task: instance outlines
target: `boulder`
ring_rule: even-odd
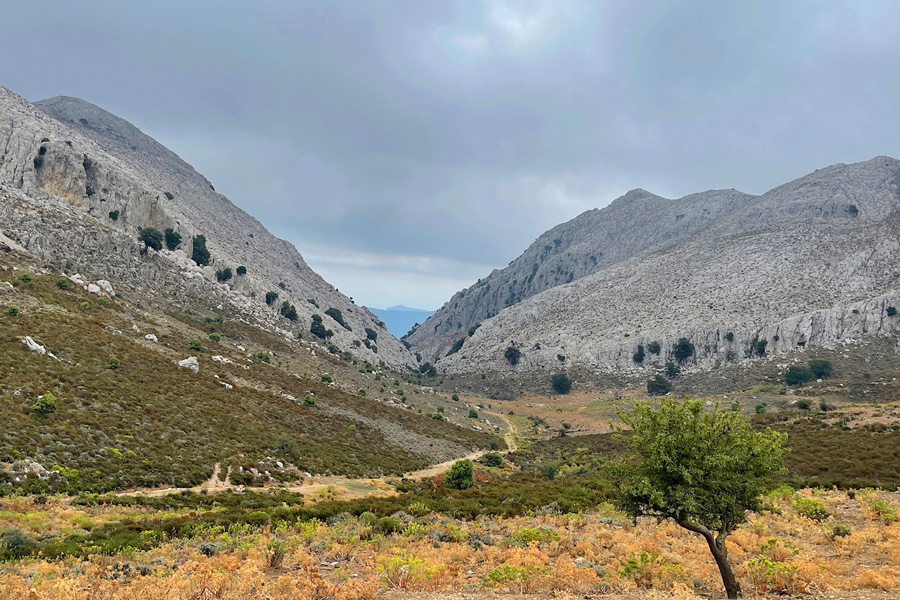
[[[111,297],[115,297],[115,293],[109,281],[105,280],[98,280],[96,283],[103,291]]]
[[[178,366],[183,368],[187,368],[191,370],[195,373],[199,373],[199,363],[197,357],[191,356],[178,362]]]
[[[23,342],[31,351],[40,355],[46,354],[46,348],[33,340],[30,336],[26,336],[23,340]]]
[[[152,333],[147,333],[144,337],[146,340],[154,342],[158,342],[158,339],[156,335]]]

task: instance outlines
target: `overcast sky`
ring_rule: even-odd
[[[588,209],[601,207],[636,186],[670,198],[717,187],[758,193],[830,163],[862,161],[883,154],[900,157],[900,2],[755,1],[751,2],[528,1],[247,1],[0,1],[0,83],[33,100],[58,95],[80,96],[126,119],[181,155],[231,200],[261,220],[274,233],[293,242],[317,271],[357,302],[379,307],[397,303],[435,309],[456,291],[515,258],[543,231]]]

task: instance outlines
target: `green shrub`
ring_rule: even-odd
[[[508,346],[504,353],[504,357],[508,363],[512,366],[516,366],[519,362],[521,358],[521,351],[517,348],[513,346]]]
[[[266,304],[270,306],[274,304],[278,297],[278,293],[274,291],[269,291],[268,293],[267,291],[265,298]]]
[[[233,278],[233,274],[231,268],[227,267],[216,271],[216,277],[217,281],[221,282],[225,282]]]
[[[303,402],[303,406],[309,408],[315,407],[316,403],[315,399],[314,397],[310,395],[306,395],[304,398]]]
[[[755,406],[755,413],[758,414],[763,414],[767,411],[767,407],[766,403],[760,403]]]
[[[831,375],[834,370],[830,361],[819,359],[814,359],[807,362],[810,370],[816,378],[825,378]]]
[[[10,306],[8,310],[8,314],[13,317],[17,316],[19,312],[19,308],[16,306]]]
[[[659,341],[654,341],[649,343],[647,349],[650,353],[655,355],[659,355],[661,351],[661,345]]]
[[[218,342],[222,339],[220,334],[216,332],[213,332],[208,335],[208,339],[209,339],[214,342]]]
[[[152,227],[141,228],[139,232],[139,238],[146,246],[158,251],[162,249],[163,236],[159,231]]]
[[[45,416],[58,411],[58,401],[55,395],[50,392],[47,392],[38,398],[38,399],[32,406],[32,411],[39,416]]]
[[[349,331],[352,331],[351,327],[345,322],[342,313],[339,309],[335,308],[331,308],[324,310],[325,314],[329,316],[339,324],[345,329]]]
[[[571,390],[572,386],[572,382],[568,375],[564,373],[557,373],[552,376],[551,383],[553,390],[557,393],[563,395],[568,394]]]
[[[811,406],[811,401],[808,399],[800,399],[796,401],[795,405],[798,409],[803,410],[809,410]]]
[[[24,534],[18,529],[9,529],[0,533],[0,562],[16,560],[22,559],[32,555],[37,545],[33,539]]]
[[[205,236],[201,235],[197,235],[193,237],[192,259],[196,264],[203,266],[208,265],[210,261],[210,254],[207,248]]]
[[[875,499],[870,504],[870,508],[885,524],[889,525],[897,520],[897,508],[891,503],[881,499]]]
[[[111,300],[105,297],[101,297],[103,296],[97,298],[96,302],[101,306],[107,308],[111,306],[112,304]]]
[[[378,335],[376,331],[366,326],[365,331],[366,335],[367,339],[377,343],[377,339]]]
[[[111,356],[108,361],[107,365],[108,369],[114,370],[119,368],[120,364],[120,359],[116,356]]]
[[[481,462],[485,465],[491,467],[500,467],[503,462],[503,458],[501,454],[496,452],[489,452],[482,457]]]
[[[30,283],[32,280],[32,276],[28,273],[23,273],[20,278],[20,281],[24,283]]]
[[[291,321],[295,323],[298,319],[298,317],[295,306],[286,301],[284,301],[281,306],[280,311],[281,315]]]
[[[666,377],[672,379],[676,378],[679,374],[681,369],[679,365],[672,361],[667,361],[665,365],[665,369]]]
[[[560,540],[560,536],[555,530],[548,527],[540,527],[536,528],[525,528],[511,533],[508,538],[508,542],[511,546],[524,547],[536,542],[543,543],[555,542]]]
[[[734,334],[732,331],[728,331],[725,337],[725,338],[728,342],[732,342],[734,339]]]
[[[832,524],[830,533],[833,538],[850,536],[849,535],[853,532],[850,526],[840,522],[836,522]]]
[[[43,163],[43,156],[39,155],[34,158],[33,163],[35,169],[39,169],[42,167]]]
[[[765,339],[760,339],[755,336],[751,343],[751,354],[761,357],[765,355],[767,345],[768,341]]]
[[[199,339],[195,338],[191,340],[190,339],[189,346],[190,350],[195,351],[201,351],[202,349],[202,343]]]
[[[236,272],[238,276],[242,276],[246,274],[247,272],[247,267],[243,265],[241,265],[237,267]]]
[[[695,352],[695,347],[686,337],[682,337],[678,341],[673,350],[673,355],[678,362],[682,363],[693,356]]]
[[[812,520],[821,521],[827,519],[830,515],[830,513],[821,501],[811,498],[800,497],[793,501],[793,507],[800,515]]]
[[[68,290],[69,286],[69,280],[65,278],[59,278],[56,282],[57,287],[62,290]]]
[[[108,215],[109,219],[113,221],[117,221],[121,213],[117,210],[113,210],[108,213]]]
[[[450,489],[461,490],[471,488],[474,484],[473,464],[471,460],[466,459],[455,462],[447,473],[445,479],[445,486]]]
[[[643,363],[645,357],[644,346],[639,344],[636,351],[633,356],[633,361],[639,364]]]
[[[546,462],[541,465],[541,475],[546,479],[550,480],[554,480],[559,472],[560,468],[560,463],[553,461],[549,462]]]
[[[177,249],[180,244],[182,240],[181,236],[178,232],[171,228],[167,228],[164,233],[165,241],[166,246],[168,250],[173,251]]]
[[[402,531],[405,526],[402,520],[396,517],[389,516],[380,518],[375,523],[375,528],[387,536]]]
[[[886,309],[886,315],[890,317],[895,317],[898,313],[898,311],[896,307],[892,306],[888,306]]]
[[[665,378],[660,375],[655,375],[654,378],[647,381],[647,391],[649,395],[666,395],[671,389],[671,383]]]
[[[468,418],[473,419],[478,419],[478,413],[476,409],[474,408],[469,408]]]
[[[259,352],[255,355],[258,361],[268,364],[270,363],[270,357],[267,353],[263,352]]]
[[[321,377],[321,381],[325,383],[332,383],[333,381],[333,377],[328,373],[324,373]]]
[[[784,380],[787,385],[801,386],[805,383],[814,379],[815,378],[811,370],[805,366],[793,365],[788,368],[784,375]]]
[[[448,351],[445,356],[450,356],[458,352],[463,346],[465,342],[466,338],[460,338],[454,342],[454,343]]]

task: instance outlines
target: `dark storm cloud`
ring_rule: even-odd
[[[129,120],[182,155],[232,199],[300,249],[323,275],[362,303],[437,306],[454,291],[511,260],[545,229],[639,186],[669,197],[721,186],[756,193],[827,164],[865,160],[879,154],[900,155],[900,75],[900,4],[881,2],[417,2],[73,2],[49,1],[0,7],[0,35],[7,50],[0,57],[0,82],[34,100],[62,93],[86,98]]]

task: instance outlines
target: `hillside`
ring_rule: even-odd
[[[410,353],[392,336],[378,326],[378,320],[365,309],[357,306],[310,269],[294,246],[273,236],[259,222],[214,191],[212,184],[179,157],[125,121],[81,99],[59,97],[33,104],[0,86],[0,136],[7,141],[0,153],[0,188],[26,201],[29,213],[46,213],[51,207],[64,209],[53,214],[64,217],[31,229],[29,220],[7,212],[1,230],[29,251],[83,273],[106,278],[132,287],[153,289],[156,281],[169,280],[170,302],[206,302],[214,296],[231,305],[250,317],[295,334],[309,335],[315,313],[323,319],[323,332],[332,331],[322,342],[374,362],[383,361],[396,367],[415,362]],[[159,251],[147,248],[138,239],[140,229],[150,226],[161,232],[170,228],[181,237],[174,251],[163,245]],[[75,218],[76,213],[89,216],[92,232],[86,237],[73,237],[65,220]],[[196,236],[203,236],[209,253],[207,266],[192,261]],[[294,306],[296,317],[292,322],[278,314],[283,302]],[[367,340],[366,327],[381,332],[377,345]],[[269,307],[265,298],[269,291],[278,294]],[[216,277],[230,269],[231,278]]]
[[[900,306],[900,269],[895,258],[900,245],[900,161],[880,156],[864,163],[828,167],[755,197],[733,192],[708,192],[670,201],[635,190],[601,210],[588,212],[547,232],[512,264],[456,295],[407,339],[413,349],[434,360],[443,372],[534,370],[582,365],[598,372],[641,372],[672,360],[675,343],[684,336],[695,348],[683,366],[704,368],[745,359],[752,354],[766,355],[854,340],[864,335],[897,335],[898,318],[887,313],[890,306]],[[515,366],[504,358],[507,347],[518,348],[521,358]],[[646,351],[640,364],[633,358],[641,346]],[[558,277],[548,285],[548,273]],[[447,355],[455,341],[459,349]]]

